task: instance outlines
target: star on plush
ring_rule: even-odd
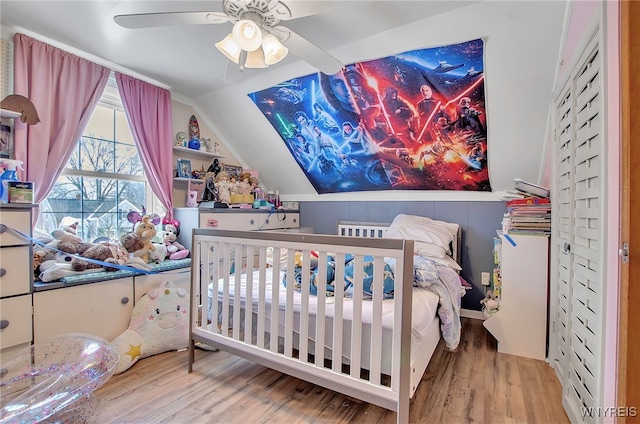
[[[130,346],[129,351],[126,352],[126,354],[131,356],[132,360],[136,360],[134,359],[141,355],[141,345],[128,345]]]

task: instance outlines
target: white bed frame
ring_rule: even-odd
[[[189,360],[188,371],[192,371],[195,342],[202,342],[287,374],[397,412],[397,423],[409,422],[409,404],[440,338],[439,319],[435,318],[416,354],[411,355],[411,292],[413,288],[413,240],[381,239],[388,224],[340,222],[338,231],[341,236],[269,232],[254,232],[196,229],[193,234],[191,306]],[[345,299],[341,290],[335,290],[333,320],[326,317],[324,303],[318,301],[314,337],[310,337],[309,326],[309,266],[312,251],[318,252],[318,263],[326,263],[327,253],[336,255],[336,281],[342,281],[344,274],[343,255],[349,253],[356,257],[354,281],[362,281],[363,255],[375,257],[374,297],[364,301],[361,286],[354,288],[352,320],[350,366],[343,369],[343,331],[342,306]],[[294,315],[292,302],[294,289],[293,276],[287,275],[285,311],[270,307],[265,299],[266,257],[268,248],[274,248],[273,257],[280,257],[280,249],[287,249],[287,269],[294,269],[294,251],[302,251],[303,271],[300,314]],[[369,325],[371,346],[382,346],[382,294],[383,272],[383,258],[396,258],[396,267],[393,304],[394,313],[391,334],[391,365],[388,377],[382,376],[382,349],[361,350],[364,324],[358,314],[364,302],[372,302],[373,322]],[[230,265],[235,264],[234,281],[240,281],[243,268],[252,264],[260,279],[257,310],[252,319],[243,319],[245,306],[241,298],[240,283],[233,286],[234,293],[229,293]],[[220,302],[208,302],[208,284],[219,281],[219,276],[224,285],[218,288],[223,295]],[[368,354],[368,372],[361,376],[361,356]],[[280,295],[279,285],[273,283],[271,297],[276,300]],[[326,298],[325,286],[321,284],[318,288],[318,299]],[[279,275],[280,263],[274,260],[273,275]],[[271,334],[279,334],[278,343],[269,343]],[[252,298],[251,284],[247,284],[246,298]],[[324,281],[326,271],[320,266],[319,279]],[[208,316],[221,317],[221,321],[202,319]],[[324,345],[333,346],[327,357]]]

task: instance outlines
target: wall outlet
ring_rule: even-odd
[[[489,286],[491,284],[490,279],[490,273],[488,272],[482,272],[482,275],[481,284],[485,286]]]

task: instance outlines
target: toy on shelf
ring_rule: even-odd
[[[480,301],[482,305],[482,311],[487,319],[494,314],[499,311],[500,304],[493,292],[493,290],[488,290],[486,294],[485,298]]]

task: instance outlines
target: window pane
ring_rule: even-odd
[[[127,213],[133,210],[140,211],[143,205],[146,205],[146,195],[145,191],[146,185],[144,182],[132,181],[121,181],[120,183],[121,187],[119,209],[125,212],[125,218]]]
[[[80,143],[80,159],[81,161],[80,168],[75,168],[88,171],[92,171],[112,173],[117,172],[115,171],[114,150],[114,143],[110,141],[106,140],[83,137]]]
[[[97,106],[84,132],[84,135],[95,138],[110,140],[115,140],[114,133],[114,109],[102,106]]]
[[[68,169],[79,169],[79,165],[80,161],[79,156],[80,149],[79,144],[78,144],[69,159],[65,168]]]
[[[115,206],[118,193],[118,180],[105,178],[101,178],[83,177],[83,195],[84,203],[83,207],[85,211],[88,209],[94,211],[99,208],[104,212]]]
[[[115,111],[115,129],[116,135],[114,139],[115,141],[126,144],[133,145],[135,144],[126,117],[125,113],[121,111]]]
[[[117,174],[126,175],[143,175],[143,169],[141,160],[135,145],[129,145],[116,143],[115,145],[116,161],[115,166]]]
[[[79,212],[82,210],[82,177],[78,176],[61,176],[55,184],[47,198],[51,211],[56,212],[70,211]]]

